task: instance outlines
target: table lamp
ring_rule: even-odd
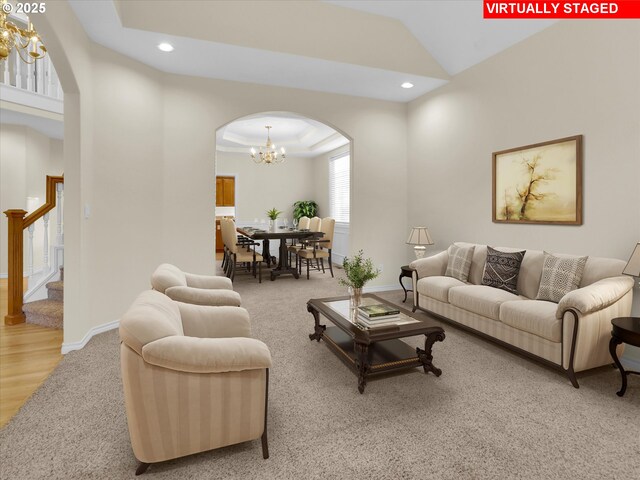
[[[637,243],[633,252],[629,260],[622,273],[628,275],[636,277],[640,277],[640,242]]]
[[[426,249],[425,245],[433,245],[434,243],[426,227],[413,227],[411,231],[408,239],[406,243],[410,245],[415,245],[414,250],[417,259],[423,258],[425,254]]]

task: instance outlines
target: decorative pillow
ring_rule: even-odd
[[[462,247],[454,244],[449,247],[448,253],[449,255],[445,276],[452,277],[457,279],[463,282],[467,282],[471,266],[471,264],[475,246],[473,245],[466,247]]]
[[[486,285],[504,290],[517,295],[517,280],[521,264],[526,251],[514,252],[503,252],[496,250],[487,245],[487,256],[481,285]]]
[[[545,252],[541,281],[536,300],[546,300],[558,303],[563,296],[569,292],[578,288],[581,280],[588,256],[580,257],[558,256]]]

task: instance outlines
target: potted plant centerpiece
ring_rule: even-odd
[[[269,219],[270,219],[269,224],[270,229],[273,233],[277,231],[277,220],[278,216],[283,212],[279,211],[278,211],[275,207],[271,209],[266,211],[266,213]]]
[[[361,250],[351,259],[344,257],[343,266],[346,277],[339,280],[339,284],[349,287],[349,293],[351,297],[351,307],[356,308],[360,305],[361,301],[362,290],[365,284],[369,281],[376,278],[381,273],[378,269],[374,267],[372,260],[363,258],[363,250]]]

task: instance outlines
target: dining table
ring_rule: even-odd
[[[250,227],[236,227],[237,232],[249,238],[254,241],[263,240],[263,249],[262,256],[270,267],[272,260],[269,248],[270,246],[270,240],[280,240],[278,264],[275,268],[271,269],[270,276],[271,281],[282,275],[292,275],[298,280],[299,274],[296,268],[292,267],[288,261],[289,256],[287,240],[292,239],[319,239],[324,236],[324,232],[312,232],[308,230],[301,230],[289,228],[279,228],[275,231],[271,231]]]

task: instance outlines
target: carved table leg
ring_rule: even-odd
[[[363,394],[366,384],[366,377],[368,373],[370,368],[370,364],[368,356],[368,345],[364,344],[356,343],[355,342],[354,347],[356,354],[356,367],[358,370],[358,391]]]
[[[617,392],[617,396],[622,397],[626,391],[627,385],[627,376],[625,371],[617,356],[617,346],[622,343],[620,340],[615,337],[612,337],[609,344],[609,348],[610,354],[616,366],[619,370],[621,374],[622,380],[622,385],[621,390]]]
[[[405,303],[407,299],[408,290],[405,287],[402,281],[402,278],[405,276],[401,273],[399,277],[399,282],[401,286],[404,291],[404,296],[403,303]]]
[[[326,329],[326,326],[320,324],[320,315],[318,311],[311,307],[311,305],[307,305],[307,310],[313,315],[315,320],[314,333],[308,335],[311,341],[316,340],[319,342],[322,338],[323,334]]]
[[[433,344],[437,341],[443,342],[445,338],[444,330],[441,332],[437,332],[425,335],[425,349],[416,348],[416,352],[419,359],[423,366],[425,374],[431,371],[438,377],[441,375],[442,371],[433,365],[432,361],[433,359],[432,350]]]

